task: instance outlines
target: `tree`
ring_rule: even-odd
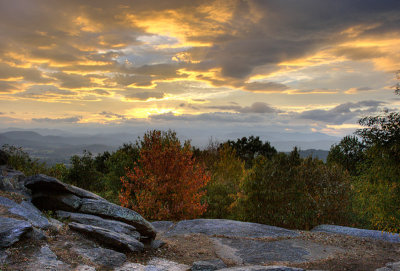
[[[364,161],[365,157],[364,151],[366,146],[355,136],[346,136],[337,144],[331,146],[327,159],[327,164],[333,164],[335,163],[339,165],[348,170],[351,175],[356,175],[358,166]]]
[[[234,149],[236,150],[236,154],[245,162],[246,168],[250,168],[253,164],[254,159],[258,156],[261,155],[269,159],[277,153],[276,149],[270,145],[270,144],[267,140],[264,144],[259,137],[250,136],[249,138],[243,137],[235,142],[228,140],[226,143],[230,145]]]
[[[210,178],[205,172],[203,167],[195,162],[192,156],[191,148],[189,142],[185,142],[182,146],[175,132],[170,131],[164,132],[154,130],[145,134],[140,144],[139,160],[134,166],[133,170],[127,170],[126,177],[121,179],[122,183],[122,189],[120,195],[120,200],[122,205],[139,212],[148,218],[156,220],[163,219],[175,220],[196,218],[205,212],[207,205],[201,201],[205,193],[204,188]]]
[[[207,186],[207,190],[206,199],[208,206],[205,216],[211,218],[233,218],[232,208],[239,190],[239,186],[245,174],[244,162],[239,159],[236,155],[235,150],[231,148],[227,143],[223,147],[219,148],[217,158],[212,164],[209,169],[211,173],[211,179]]]

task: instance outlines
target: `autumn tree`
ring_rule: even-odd
[[[192,156],[191,147],[188,141],[182,145],[175,132],[170,131],[164,132],[155,130],[146,133],[139,144],[140,148],[139,159],[135,164],[133,170],[128,170],[125,177],[121,178],[122,184],[121,192],[119,197],[122,206],[130,208],[140,213],[149,219],[158,220],[166,219],[171,220],[191,219],[199,216],[206,211],[206,204],[201,201],[206,192],[203,189],[210,179],[201,165],[197,164]]]

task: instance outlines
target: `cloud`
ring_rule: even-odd
[[[58,79],[58,81],[61,87],[66,88],[73,89],[93,86],[89,77],[84,76],[77,74],[68,74],[63,72],[60,72],[52,74],[53,77]]]
[[[356,94],[360,92],[363,92],[373,90],[372,88],[368,87],[358,87],[356,88],[351,88],[345,91],[344,93],[349,94]]]
[[[136,92],[124,95],[126,99],[131,100],[147,100],[151,98],[157,99],[161,99],[166,95],[163,93],[155,92],[151,92],[151,91],[149,92]]]
[[[52,123],[56,124],[61,123],[78,123],[82,118],[81,116],[77,116],[75,117],[55,118],[32,118],[32,121],[40,123]]]
[[[71,98],[71,96],[76,95],[76,93],[69,90],[60,89],[54,86],[48,85],[33,85],[26,90],[15,95],[17,96],[25,98],[40,99],[47,98],[51,98],[60,99],[64,97]]]
[[[347,121],[361,116],[361,115],[373,113],[378,111],[380,106],[384,105],[386,103],[379,101],[375,101],[372,100],[368,101],[362,101],[355,103],[347,103],[341,104],[331,109],[325,110],[320,109],[304,111],[294,116],[299,119],[305,119],[323,122],[331,124],[342,124]]]
[[[253,82],[251,83],[247,83],[243,84],[243,89],[248,91],[257,92],[281,92],[285,90],[289,89],[289,87],[283,84],[278,83],[274,82]]]
[[[103,111],[98,114],[107,118],[113,119],[117,118],[115,119],[120,119],[124,120],[127,118],[123,115],[119,114],[108,111]]]
[[[219,112],[209,113],[204,113],[196,115],[192,115],[188,114],[177,115],[171,112],[170,113],[158,114],[150,115],[150,119],[158,121],[171,121],[204,122],[221,123],[219,122],[226,123],[255,123],[260,122],[263,118],[253,116],[236,113]]]
[[[280,112],[280,111],[270,106],[266,103],[262,102],[256,102],[249,106],[243,107],[238,105],[220,106],[208,106],[205,108],[212,109],[225,110],[238,112],[239,113],[255,113],[260,114],[271,113],[275,113]]]

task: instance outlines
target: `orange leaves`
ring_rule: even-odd
[[[207,206],[200,201],[205,194],[204,187],[210,179],[201,166],[195,163],[190,150],[190,146],[187,142],[182,146],[175,133],[170,131],[165,133],[158,131],[152,131],[145,134],[141,143],[141,147],[139,161],[135,166],[133,170],[127,172],[127,177],[121,179],[123,187],[120,194],[120,201],[123,206],[131,208],[140,213],[149,219],[159,220],[164,219],[176,220],[196,218],[205,212]]]

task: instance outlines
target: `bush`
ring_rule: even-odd
[[[240,219],[248,221],[291,228],[304,229],[308,230],[316,225],[324,223],[346,224],[348,219],[348,208],[350,201],[350,191],[349,176],[338,167],[328,167],[319,160],[310,158],[301,159],[296,149],[289,155],[281,153],[269,159],[258,159],[254,166],[241,185],[241,194],[237,201],[238,214]]]
[[[23,172],[26,176],[30,176],[43,173],[43,174],[47,174],[47,169],[46,164],[41,162],[37,159],[32,159],[27,152],[24,151],[21,147],[17,147],[8,145],[2,145],[2,149],[6,154],[7,158],[7,162],[6,164],[10,167]]]
[[[136,163],[133,170],[128,170],[126,174],[127,178],[122,178],[122,189],[120,195],[120,199],[122,206],[131,208],[136,211],[142,214],[149,219],[159,220],[164,219],[175,220],[196,218],[205,212],[207,205],[201,201],[205,194],[202,190],[208,182],[210,178],[205,172],[203,167],[195,162],[192,156],[190,144],[187,142],[182,146],[175,133],[170,131],[164,132],[154,130],[145,134],[140,144],[141,146],[138,163]]]
[[[227,144],[226,144],[219,148],[217,158],[209,169],[211,173],[211,179],[207,186],[206,200],[208,204],[207,212],[205,213],[205,217],[214,218],[233,218],[232,207],[236,199],[240,184],[245,174],[244,162],[239,159],[236,155],[236,152]]]

